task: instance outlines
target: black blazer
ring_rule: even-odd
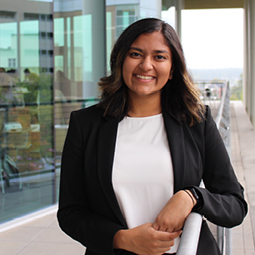
[[[103,117],[103,111],[98,105],[72,112],[67,135],[64,146],[62,157],[58,219],[60,226],[64,232],[87,247],[86,255],[133,254],[130,252],[113,249],[113,239],[116,232],[127,227],[116,198],[112,184],[112,168],[118,124],[118,120],[110,116]],[[215,224],[230,228],[241,223],[247,212],[247,205],[243,197],[243,189],[239,184],[232,168],[227,152],[211,115],[210,109],[207,108],[206,120],[191,127],[186,123],[177,122],[167,111],[163,110],[163,116],[172,158],[174,173],[174,192],[190,187],[194,187],[200,195],[203,201],[203,206],[198,212]],[[219,254],[217,245],[207,225],[203,223],[197,254],[202,255]],[[207,189],[198,188],[202,178]]]

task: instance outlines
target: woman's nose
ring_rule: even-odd
[[[152,61],[151,58],[147,57],[143,59],[139,65],[140,68],[145,71],[151,70],[153,67]]]

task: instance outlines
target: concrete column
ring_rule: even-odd
[[[184,0],[175,0],[175,7],[176,11],[175,16],[175,29],[181,41],[181,35],[182,31],[181,26],[182,28],[181,15],[181,10],[184,9]]]
[[[243,78],[244,94],[243,92],[244,98],[244,105],[254,127],[255,125],[255,74],[254,70],[255,66],[255,33],[254,29],[255,21],[255,0],[245,0],[244,19],[244,36],[245,40],[244,47],[244,71]]]
[[[244,15],[244,61],[243,80],[243,101],[247,112],[248,112],[249,104],[249,98],[248,94],[250,82],[250,62],[249,47],[250,43],[249,36],[249,23],[250,25],[249,18],[249,0],[246,0],[245,2]]]

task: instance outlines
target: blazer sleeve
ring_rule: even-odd
[[[239,184],[231,164],[231,162],[220,134],[212,117],[210,109],[208,106],[206,117],[204,131],[204,167],[203,180],[205,185],[205,189],[203,188],[195,187],[203,201],[203,205],[197,212],[205,216],[208,220],[217,225],[230,228],[235,226],[241,224],[247,212],[247,205],[244,199],[243,192],[243,187]]]
[[[113,245],[113,240],[115,233],[123,227],[92,211],[89,206],[89,202],[84,183],[84,154],[87,139],[84,134],[90,135],[90,130],[91,128],[88,123],[86,132],[82,131],[80,126],[79,126],[75,112],[71,113],[69,126],[64,146],[62,157],[60,184],[59,207],[57,214],[60,227],[65,233],[85,246],[91,251],[97,254],[114,254]]]

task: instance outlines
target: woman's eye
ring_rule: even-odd
[[[157,56],[156,57],[156,58],[161,60],[162,58],[162,60],[167,58],[163,57],[165,56],[159,55]]]
[[[140,54],[136,52],[133,52],[129,55],[135,57],[139,57],[140,55]]]

